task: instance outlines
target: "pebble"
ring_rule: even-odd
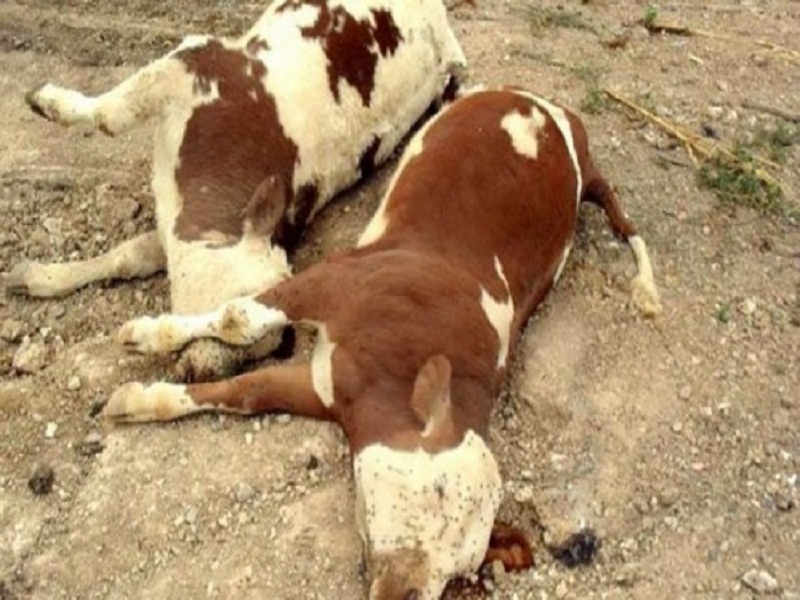
[[[749,316],[754,314],[757,308],[757,302],[752,298],[747,298],[740,303],[739,308],[740,312],[745,315]]]
[[[70,391],[76,391],[80,389],[81,385],[81,381],[79,376],[75,375],[71,376],[67,383],[67,389]]]
[[[685,385],[680,389],[679,394],[679,398],[684,401],[688,401],[691,397],[691,388],[689,385]]]
[[[51,439],[55,437],[58,427],[57,423],[53,422],[48,422],[46,426],[44,434],[46,438]]]
[[[787,494],[779,493],[775,495],[775,504],[777,508],[781,511],[786,512],[791,511],[795,506],[795,502],[793,498]]]
[[[13,319],[6,319],[0,328],[0,336],[3,340],[11,343],[15,343],[21,340],[25,329],[25,325],[23,322]]]
[[[707,115],[714,120],[719,120],[722,116],[725,109],[721,106],[713,105],[708,107],[707,111]]]
[[[256,490],[251,486],[244,482],[240,482],[235,485],[234,491],[234,495],[238,503],[244,503],[254,498],[256,494]]]
[[[291,422],[291,415],[286,413],[282,414],[281,414],[276,417],[276,422],[283,425],[287,424]]]
[[[22,343],[14,355],[12,362],[13,368],[22,373],[31,374],[36,372],[44,368],[46,360],[46,351],[44,345],[33,342],[27,336],[23,338]]]
[[[93,456],[103,451],[104,447],[104,440],[102,435],[98,432],[91,432],[86,437],[79,447],[79,452],[85,456]]]
[[[779,585],[777,581],[771,574],[764,570],[752,569],[744,574],[741,579],[745,586],[759,594],[771,594],[779,590]]]
[[[55,477],[53,469],[46,465],[38,465],[31,476],[28,481],[28,485],[32,492],[37,495],[43,495],[51,493]]]
[[[557,598],[562,599],[566,597],[568,593],[568,590],[566,582],[562,580],[557,586],[555,590],[555,594]]]

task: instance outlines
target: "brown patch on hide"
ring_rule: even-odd
[[[326,0],[308,0],[302,3],[293,1],[286,2],[279,7],[276,12],[288,10],[310,5],[318,8],[320,12],[314,25],[300,29],[305,38],[319,41],[328,60],[328,74],[330,89],[337,103],[341,102],[340,95],[340,82],[344,80],[357,90],[365,107],[370,105],[376,71],[379,58],[394,54],[403,38],[390,11],[383,9],[371,9],[371,19],[358,20],[343,7],[339,6],[331,9]]]
[[[206,96],[216,91],[218,98],[196,107],[188,121],[179,152],[180,163],[175,175],[183,204],[175,223],[175,235],[185,241],[220,239],[234,245],[243,235],[249,205],[258,200],[259,188],[269,178],[274,178],[273,185],[291,191],[293,174],[298,155],[298,147],[286,134],[280,122],[274,99],[263,86],[267,71],[264,64],[237,50],[225,48],[219,40],[211,40],[206,45],[181,51],[176,56],[193,76],[195,92]],[[287,205],[292,203],[292,197],[282,198],[275,197]],[[267,208],[263,202],[256,202],[262,214]]]

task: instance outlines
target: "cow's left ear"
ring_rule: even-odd
[[[440,354],[430,358],[419,371],[416,378],[411,400],[411,405],[422,426],[422,436],[429,437],[438,433],[452,424],[452,418],[450,398],[450,387],[452,370],[449,360]]]

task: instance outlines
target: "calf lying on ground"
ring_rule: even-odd
[[[450,27],[442,0],[287,0],[274,2],[252,29],[237,41],[197,36],[187,38],[175,51],[147,66],[110,91],[95,98],[49,84],[32,92],[27,99],[35,111],[61,124],[86,123],[114,136],[153,116],[157,122],[153,170],[157,231],[146,233],[95,259],[59,264],[22,263],[5,278],[8,290],[42,297],[63,295],[100,279],[145,277],[166,268],[170,278],[172,312],[193,315],[214,310],[225,301],[263,291],[290,275],[286,252],[307,223],[330,198],[385,160],[412,126],[454,83],[466,61]],[[273,334],[253,352],[260,357],[277,344]],[[188,367],[197,379],[205,369],[190,358]]]
[[[200,336],[216,337],[232,344],[251,344],[273,328],[300,321],[315,325],[318,339],[309,364],[280,364],[210,385],[128,384],[114,393],[102,412],[107,418],[122,421],[168,420],[204,410],[248,414],[279,410],[339,422],[352,449],[357,493],[357,524],[365,545],[371,577],[371,597],[391,599],[437,598],[450,577],[472,571],[481,563],[502,494],[497,464],[485,441],[490,413],[509,362],[509,353],[531,313],[558,279],[570,250],[581,200],[603,206],[614,232],[631,245],[640,271],[633,283],[634,301],[645,314],[661,310],[645,245],[621,211],[612,190],[591,163],[584,128],[573,114],[525,92],[506,89],[473,93],[453,103],[413,138],[379,209],[360,238],[358,248],[316,265],[254,298],[236,300],[205,316],[144,318],[127,323],[119,333],[123,342],[144,352],[169,352]]]

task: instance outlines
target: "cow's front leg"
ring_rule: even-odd
[[[125,346],[142,353],[165,353],[179,350],[195,339],[206,338],[213,338],[235,346],[244,346],[252,344],[264,337],[268,332],[285,326],[290,322],[285,313],[278,309],[269,307],[252,297],[235,299],[226,303],[219,309],[210,313],[198,315],[184,315],[166,314],[156,317],[144,317],[131,320],[123,325],[118,334],[118,341]]]
[[[200,412],[220,412],[246,415],[277,411],[285,411],[296,415],[324,419],[334,419],[331,409],[325,405],[315,391],[312,379],[311,368],[308,364],[282,364],[268,367],[219,382],[188,385],[157,383],[146,385],[139,383],[129,383],[119,388],[111,397],[100,413],[101,417],[117,422],[169,421]]]

